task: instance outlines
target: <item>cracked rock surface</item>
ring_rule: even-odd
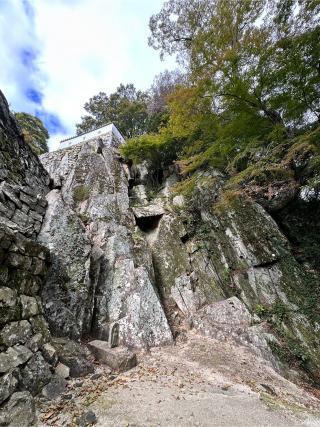
[[[116,345],[124,345],[137,347],[152,346],[172,342],[172,334],[156,288],[152,263],[146,245],[140,245],[138,257],[135,248],[142,236],[136,236],[135,219],[129,205],[128,178],[113,148],[92,142],[43,155],[41,159],[43,164],[51,175],[54,183],[59,182],[47,196],[48,206],[38,241],[50,248],[53,261],[42,295],[49,324],[56,335],[67,336],[77,339],[89,334],[107,341],[111,339],[115,329],[119,330]]]
[[[259,205],[247,199],[240,199],[234,204],[215,211],[210,207],[221,189],[224,177],[216,173],[204,175],[211,185],[201,187],[197,211],[191,212],[182,196],[176,196],[172,189],[179,178],[174,170],[166,171],[162,182],[150,190],[153,179],[146,165],[136,166],[132,169],[122,163],[116,149],[96,140],[40,156],[41,160],[51,177],[52,189],[47,196],[48,206],[38,240],[50,249],[52,260],[51,268],[42,292],[46,316],[53,331],[57,335],[79,339],[87,336],[106,341],[112,346],[122,345],[137,348],[146,348],[171,343],[175,339],[182,340],[192,326],[202,335],[222,338],[231,337],[263,358],[276,369],[290,374],[273,350],[284,342],[291,343],[296,353],[307,355],[309,372],[317,379],[320,365],[319,348],[312,326],[300,309],[301,297],[297,290],[305,287],[304,273],[290,252],[289,243],[269,214]],[[258,308],[290,312],[290,316],[282,315],[281,335],[275,335],[268,322],[255,313]]]

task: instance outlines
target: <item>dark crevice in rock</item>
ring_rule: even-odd
[[[160,272],[157,266],[157,261],[152,253],[152,264],[153,264],[155,283],[154,281],[155,288],[159,297],[160,302],[167,320],[170,330],[174,339],[178,336],[179,332],[175,324],[175,320],[173,312],[177,310],[177,305],[173,300],[171,301],[167,298],[165,294],[165,290],[163,285]]]
[[[128,184],[129,196],[130,198],[130,190],[132,190],[135,185],[135,180],[133,178],[129,178],[128,180]]]
[[[291,245],[291,251],[296,260],[301,264],[308,263],[313,270],[320,271],[320,201],[316,200],[306,201],[297,198],[285,208],[273,214],[272,217],[276,222],[281,231],[289,241]]]
[[[126,163],[129,169],[131,169],[133,165],[133,161],[129,159],[130,160],[124,160],[120,155],[119,160],[121,163]]]
[[[101,138],[100,137],[98,141],[97,154],[101,154],[104,159],[103,150],[103,142]]]
[[[255,268],[267,268],[271,267],[279,262],[279,260],[277,259],[273,259],[275,260],[272,260],[264,262],[258,264],[253,266]]]
[[[103,330],[101,330],[100,318],[101,316],[101,299],[103,298],[103,294],[106,292],[105,285],[107,279],[108,273],[108,264],[104,257],[97,260],[92,259],[92,263],[90,271],[90,276],[91,282],[93,286],[93,305],[90,325],[89,330],[90,328],[89,336],[96,337],[102,339]]]
[[[163,215],[162,213],[161,215],[157,215],[153,216],[136,218],[136,224],[142,232],[148,233],[154,231],[159,225],[159,223]]]
[[[186,234],[180,238],[181,242],[184,244],[186,244],[190,238],[191,237],[187,234]]]
[[[154,184],[154,186],[159,187],[163,184],[164,178],[164,171],[161,169],[157,169],[152,173],[150,179],[151,177],[152,184]]]
[[[61,184],[60,186],[56,185],[55,181],[54,179],[50,177],[49,185],[49,189],[50,191],[56,189],[61,189]]]
[[[130,185],[131,190],[134,186],[143,185],[150,191],[153,193],[155,193],[159,191],[165,180],[165,171],[161,168],[152,170],[152,171],[149,170],[147,174],[143,176],[138,168],[132,165],[132,162],[126,162],[132,175],[132,180],[134,181]]]

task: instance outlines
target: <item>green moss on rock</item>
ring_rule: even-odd
[[[76,187],[75,187],[73,191],[73,197],[75,201],[75,202],[80,203],[88,199],[90,195],[90,191],[88,186],[84,185],[80,185]]]

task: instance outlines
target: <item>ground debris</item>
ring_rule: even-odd
[[[95,374],[83,378],[81,387],[77,386],[78,380],[70,380],[67,394],[71,394],[73,398],[67,399],[62,396],[60,401],[50,404],[42,402],[42,427],[51,426],[60,427],[76,427],[78,418],[89,411],[93,411],[97,419],[96,426],[100,427],[132,425],[142,427],[161,426],[190,427],[196,425],[210,427],[213,419],[217,420],[215,425],[237,425],[237,427],[249,427],[277,425],[277,427],[290,427],[302,425],[302,420],[307,418],[316,419],[316,426],[320,419],[320,401],[311,391],[293,384],[276,373],[263,359],[259,359],[246,348],[226,342],[221,342],[197,336],[190,332],[188,341],[172,347],[156,348],[139,358],[139,365],[129,371],[116,376],[105,367],[97,365]],[[240,365],[239,360],[248,362]]]

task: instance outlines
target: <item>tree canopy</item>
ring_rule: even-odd
[[[42,121],[38,118],[30,114],[21,112],[18,112],[14,114],[17,122],[22,132],[26,142],[31,148],[35,154],[39,155],[48,152],[48,146],[47,141],[49,137],[49,134]]]
[[[149,40],[150,45],[159,50],[162,55],[175,53],[184,59],[192,74],[192,82],[203,83],[214,99],[217,108],[227,109],[231,104],[237,104],[239,108],[250,108],[269,119],[272,124],[283,123],[287,126],[301,124],[307,121],[319,120],[319,88],[320,82],[319,59],[320,50],[319,45],[320,34],[319,23],[319,2],[312,0],[281,0],[248,0],[244,1],[210,0],[171,0],[165,3],[161,11],[150,19],[151,36]]]
[[[128,138],[146,133],[148,120],[147,105],[148,95],[144,92],[136,90],[133,84],[129,84],[125,85],[121,84],[114,93],[108,95],[102,92],[94,96],[85,104],[84,108],[88,114],[82,117],[82,122],[76,125],[77,135],[88,131],[111,122],[115,124],[123,135]]]
[[[226,169],[236,156],[250,146],[264,146],[286,140],[307,128],[318,126],[320,119],[320,5],[318,0],[195,0],[167,0],[159,12],[150,18],[151,35],[148,43],[163,55],[177,55],[178,62],[184,66],[187,78],[178,84],[168,98],[168,117],[164,128],[160,129],[159,138],[163,140],[165,134],[173,144],[178,144],[181,151],[171,150],[178,155],[174,160],[179,160],[186,172],[211,164]],[[130,150],[134,153],[135,145],[130,143]]]
[[[114,93],[108,95],[102,92],[90,98],[84,107],[88,114],[82,117],[82,122],[76,125],[77,134],[84,133],[111,122],[115,124],[126,139],[143,135],[149,132],[157,132],[167,121],[168,116],[167,107],[167,96],[173,92],[177,85],[184,81],[184,75],[177,70],[169,71],[165,71],[156,76],[150,89],[146,91],[140,91],[135,88],[133,84],[121,84]]]

